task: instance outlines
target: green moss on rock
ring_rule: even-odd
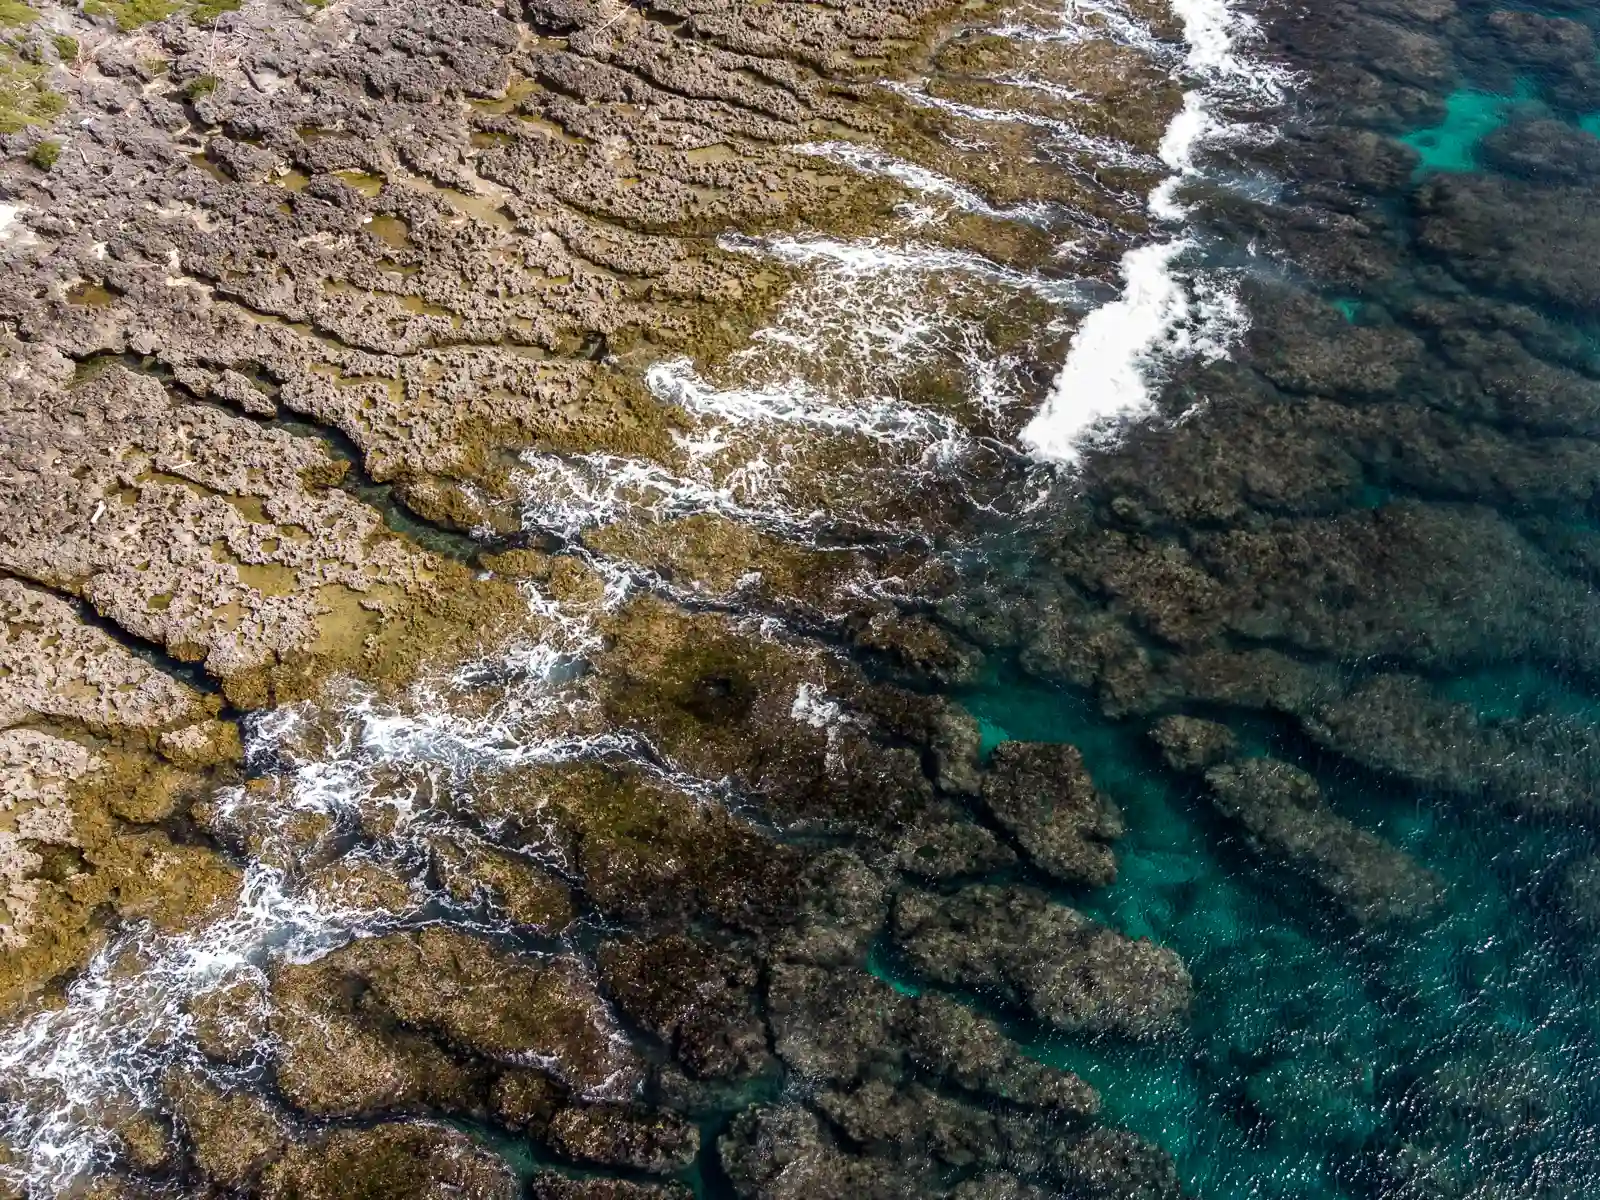
[[[48,87],[45,81],[46,70],[42,67],[22,62],[13,51],[0,47],[0,134],[12,134],[30,126],[47,124],[62,113],[66,106],[66,97]]]

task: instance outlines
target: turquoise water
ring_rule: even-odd
[[[1417,170],[1419,174],[1434,172],[1473,172],[1481,169],[1476,152],[1477,143],[1506,123],[1515,107],[1532,99],[1537,92],[1531,81],[1521,80],[1514,94],[1506,95],[1465,88],[1452,93],[1445,101],[1446,115],[1440,124],[1404,135],[1399,140],[1417,151],[1421,157]]]
[[[1446,912],[1421,928],[1363,934],[1289,875],[1245,852],[1187,780],[1172,775],[1150,752],[1137,725],[1106,722],[1086,696],[1007,675],[963,696],[993,744],[1007,737],[1070,742],[1081,749],[1098,783],[1125,811],[1129,833],[1118,849],[1119,879],[1104,891],[1057,896],[1130,935],[1149,937],[1182,953],[1196,981],[1197,997],[1189,1035],[1161,1045],[1087,1044],[1034,1029],[1016,1030],[1039,1057],[1080,1073],[1102,1092],[1108,1117],[1152,1139],[1172,1153],[1190,1190],[1206,1197],[1353,1197],[1385,1194],[1382,1164],[1425,1152],[1437,1160],[1491,1158],[1514,1162],[1583,1151],[1585,1093],[1593,1102],[1600,1015],[1592,985],[1530,909],[1533,880],[1566,849],[1553,831],[1513,829],[1495,812],[1459,812],[1430,797],[1391,787],[1327,760],[1269,721],[1241,728],[1245,753],[1272,753],[1315,770],[1335,808],[1441,874],[1450,889]],[[1568,1105],[1559,1135],[1547,1120],[1536,1136],[1498,1132],[1467,1103],[1460,1127],[1416,1123],[1418,1089],[1467,1088],[1454,1071],[1508,1074],[1503,1090],[1527,1104],[1526,1092]],[[1484,689],[1485,707],[1498,707],[1503,679]]]

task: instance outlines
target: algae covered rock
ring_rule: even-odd
[[[1228,727],[1216,722],[1185,716],[1163,717],[1151,728],[1150,735],[1160,749],[1164,760],[1172,770],[1184,773],[1196,773],[1232,757],[1237,750],[1237,739]]]
[[[928,826],[913,827],[903,835],[896,847],[897,864],[907,873],[931,879],[945,879],[968,875],[982,874],[1007,867],[1016,862],[1016,854],[988,829],[968,821],[955,821]]]
[[[887,881],[854,851],[840,849],[824,852],[807,865],[797,881],[794,924],[776,939],[776,956],[793,961],[843,967],[857,967],[864,964],[873,942],[887,919],[889,904]]]
[[[607,943],[600,952],[600,972],[607,993],[626,1016],[664,1040],[687,1071],[697,1078],[745,1078],[766,1072],[771,1064],[766,1029],[756,1008],[757,965],[737,947],[727,952],[682,934],[667,934],[651,940]]]
[[[248,1181],[269,1161],[276,1158],[289,1138],[288,1126],[262,1097],[247,1091],[221,1089],[199,1074],[179,1071],[167,1081],[179,1127],[192,1145],[196,1164],[207,1177],[223,1187],[236,1188]]]
[[[742,1200],[858,1200],[862,1197],[907,1197],[919,1194],[916,1181],[892,1164],[881,1159],[859,1157],[844,1152],[828,1137],[817,1114],[793,1102],[774,1106],[756,1106],[739,1113],[718,1142],[719,1160]]]
[[[528,1185],[528,1200],[690,1200],[694,1193],[686,1185],[675,1183],[641,1183],[628,1180],[608,1178],[573,1178],[546,1171],[535,1173]]]
[[[906,1038],[910,1060],[936,1077],[972,1092],[987,1094],[1016,1104],[1034,1106],[1079,1116],[1090,1116],[1099,1110],[1099,1098],[1094,1089],[1073,1073],[1047,1065],[1029,1056],[993,1022],[954,1000],[930,991],[918,996],[906,1015]]]
[[[259,1191],[264,1200],[515,1200],[519,1190],[513,1173],[503,1162],[459,1131],[429,1123],[411,1123],[338,1130],[316,1140],[296,1143],[264,1175]]]
[[[1193,982],[1177,954],[1146,940],[1132,940],[1029,888],[976,885],[946,896],[907,890],[896,898],[892,929],[897,943],[917,970],[943,985],[993,990],[999,997],[1065,1032],[1114,1033],[1139,1039],[1175,1032],[1190,1003]]]
[[[860,1077],[875,1064],[894,1065],[902,1052],[895,1034],[910,1001],[865,972],[796,964],[776,964],[772,969],[766,998],[776,1052],[794,1072],[807,1079],[849,1081]]]
[[[1211,769],[1205,774],[1213,804],[1221,814],[1240,825],[1251,847],[1286,862],[1329,895],[1356,920],[1365,923],[1424,915],[1442,899],[1442,884],[1407,855],[1341,817],[1328,806],[1314,778],[1296,766],[1269,758],[1251,758]]]
[[[274,974],[272,1028],[280,1042],[277,1065],[281,1087],[296,1104],[318,1114],[353,1113],[427,1105],[460,1111],[483,1108],[489,1062],[511,1066],[536,1057],[572,1089],[591,1089],[635,1075],[640,1070],[585,973],[569,959],[539,961],[505,953],[469,934],[432,927],[419,932],[359,940],[311,964],[284,966]]]
[[[1111,800],[1097,790],[1076,747],[1043,743],[1005,742],[995,749],[983,787],[983,801],[996,820],[1014,836],[1032,862],[1048,874],[1066,883],[1095,887],[1109,885],[1116,877],[1115,857],[1110,844],[1124,834],[1123,818]]]
[[[697,1127],[670,1113],[615,1105],[571,1106],[557,1113],[550,1122],[547,1135],[550,1145],[559,1153],[575,1161],[658,1174],[669,1174],[692,1164],[701,1146]]]

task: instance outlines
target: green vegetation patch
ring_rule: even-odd
[[[79,56],[80,48],[78,40],[70,35],[61,34],[53,37],[52,41],[59,60],[64,64],[69,64],[75,62]]]
[[[38,11],[19,0],[0,0],[0,27],[13,28],[29,25],[39,16]]]
[[[194,23],[201,26],[209,26],[226,13],[235,11],[242,5],[242,0],[201,0],[189,4],[182,0],[84,0],[83,11],[92,16],[113,18],[120,29],[126,31],[166,19],[180,12],[186,12]],[[17,3],[19,0],[0,0],[0,4]]]
[[[235,11],[241,6],[242,0],[201,0],[190,12],[191,19],[198,25],[209,26],[225,13]]]
[[[166,19],[181,9],[183,5],[175,0],[85,0],[82,11],[91,16],[113,18],[120,30],[129,31],[150,23]]]
[[[63,112],[66,106],[66,97],[44,84],[45,67],[0,57],[0,133],[15,133],[27,127],[49,123]]]
[[[40,169],[47,171],[51,170],[59,159],[64,144],[59,139],[45,139],[36,144],[30,152],[28,158],[29,162]]]

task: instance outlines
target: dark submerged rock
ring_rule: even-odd
[[[1241,826],[1250,845],[1259,852],[1279,858],[1305,875],[1361,924],[1420,916],[1435,908],[1442,898],[1441,882],[1400,851],[1337,815],[1327,804],[1314,778],[1295,766],[1269,758],[1249,758],[1208,770],[1205,777],[1216,810]]]
[[[948,896],[906,890],[897,897],[893,921],[894,937],[913,965],[926,976],[948,986],[993,990],[1007,1001],[1064,1031],[1117,1034],[1141,1039],[1175,1032],[1190,1002],[1193,982],[1176,953],[1143,939],[1134,941],[1031,889],[977,885]]]
[[[1150,735],[1160,749],[1164,760],[1170,768],[1181,773],[1197,773],[1232,757],[1237,750],[1237,739],[1230,729],[1220,723],[1187,716],[1169,716],[1163,718],[1152,727]]]
[[[983,801],[992,814],[1017,840],[1034,865],[1063,882],[1094,887],[1109,885],[1116,877],[1116,863],[1111,844],[1125,832],[1120,812],[1109,798],[1097,790],[1078,751],[1072,746],[1008,741],[995,749],[983,787]]]

